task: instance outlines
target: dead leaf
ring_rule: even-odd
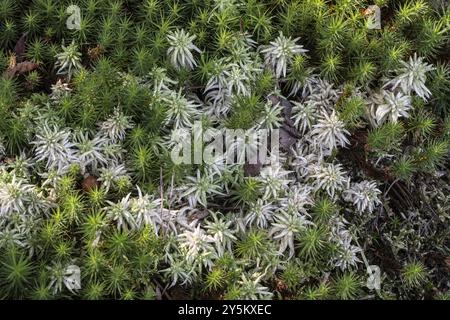
[[[95,46],[97,47],[89,48],[88,51],[88,55],[91,61],[92,60],[96,60],[98,57],[103,51],[102,47],[99,45]]]
[[[25,32],[20,38],[17,42],[13,50],[14,54],[15,54],[16,58],[20,63],[24,57],[26,45],[26,40],[28,33],[29,32]]]
[[[37,68],[38,68],[38,64],[29,61],[25,61],[17,64],[15,68],[17,74],[21,74],[29,72]]]
[[[280,129],[280,147],[286,152],[290,152],[291,148],[297,141],[300,137],[298,132],[294,125],[291,117],[293,105],[286,99],[272,95],[267,98],[275,105],[279,103],[283,108],[282,113],[284,119],[283,123]]]
[[[260,172],[262,167],[261,163],[258,162],[257,164],[253,164],[245,163],[244,166],[244,176],[251,177],[258,176]]]
[[[192,214],[188,216],[188,222],[190,223],[195,220],[201,220],[207,217],[210,213],[208,210],[198,210],[200,211],[196,211]]]
[[[293,128],[285,124],[283,124],[283,125],[280,129],[280,146],[285,152],[289,152],[294,144],[297,142],[298,138],[293,130]]]
[[[97,178],[91,175],[88,175],[82,182],[82,189],[84,192],[88,192],[99,185]]]
[[[6,76],[11,78],[17,75],[20,75],[31,71],[37,68],[38,68],[38,64],[29,61],[25,61],[14,65],[15,64],[10,64],[10,65],[5,72]]]

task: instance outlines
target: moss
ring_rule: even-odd
[[[448,156],[450,147],[448,38],[449,10],[437,9],[432,0],[374,1],[381,9],[381,30],[367,28],[368,2],[343,0],[156,1],[88,0],[76,2],[82,12],[78,28],[67,29],[69,1],[42,0],[24,1],[2,0],[0,6],[0,297],[10,299],[154,299],[164,287],[166,296],[188,298],[240,298],[355,299],[374,296],[375,292],[365,287],[366,262],[382,266],[383,290],[376,292],[381,298],[419,299],[426,298],[445,299],[449,295],[442,286],[449,276],[443,260],[448,233]],[[269,125],[281,130],[281,162],[236,164],[174,163],[171,153],[174,147],[189,140],[193,124],[201,121],[203,129],[265,129]],[[67,278],[79,266],[83,288],[72,290]],[[189,129],[178,135],[174,129]],[[277,150],[270,141],[269,151]],[[201,151],[210,145],[202,142]]]

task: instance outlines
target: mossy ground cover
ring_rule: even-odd
[[[449,298],[450,127],[449,10],[447,1],[403,0],[248,0],[181,1],[135,0],[31,1],[1,0],[0,11],[0,298],[9,299],[445,299]],[[230,129],[280,131],[280,155],[270,163],[223,162],[226,154],[211,161],[191,164],[174,162],[173,150],[199,126],[209,134]],[[236,150],[238,143],[228,145],[227,154]],[[206,150],[208,140],[199,149]],[[370,278],[368,268],[376,272]]]

